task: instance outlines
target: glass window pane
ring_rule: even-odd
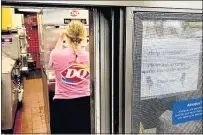
[[[136,41],[134,46],[139,46],[138,44],[142,43],[141,70],[141,77],[140,100],[141,101],[135,102],[139,95],[136,93],[138,88],[133,88],[132,119],[133,121],[140,120],[140,133],[202,133],[202,60],[202,22],[194,22],[191,18],[189,22],[188,19],[170,19],[169,17],[154,19],[151,17],[141,20],[141,26],[138,27],[143,31],[134,31],[135,39]],[[139,57],[135,58],[137,52],[133,51],[133,61]],[[141,33],[143,39],[139,39],[137,35]],[[132,128],[137,128],[136,124],[132,124]],[[139,25],[136,22],[140,22],[135,19],[135,25]],[[138,72],[135,68],[132,72]],[[138,83],[140,81],[133,81],[134,83]],[[140,106],[136,105],[140,103]],[[138,130],[132,129],[134,131]]]

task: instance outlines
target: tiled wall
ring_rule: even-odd
[[[38,25],[37,22],[37,15],[35,14],[29,14],[31,15],[24,16],[24,22],[27,34],[29,38],[30,39],[27,39],[29,45],[28,49],[28,53],[32,53],[31,54],[33,58],[34,61],[35,59],[36,63],[36,68],[40,68],[40,60],[39,45],[38,30],[36,26]],[[36,27],[33,27],[34,26]]]

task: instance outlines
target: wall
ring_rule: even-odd
[[[177,8],[185,8],[198,9],[202,9],[202,1],[107,1],[109,2],[105,1],[67,1],[69,0],[65,1],[35,1],[29,0],[31,1],[23,0],[19,0],[19,2],[27,2],[44,3],[53,3],[60,4],[58,3],[64,4],[81,5],[109,5],[126,6],[143,6],[160,7]],[[10,0],[6,0],[8,1]]]
[[[39,25],[37,23],[37,15],[35,14],[31,14],[24,17],[24,22],[28,37],[30,38],[28,39],[27,40],[29,45],[28,50],[28,54],[29,52],[32,56],[33,60],[37,61],[36,62],[36,68],[39,69],[40,67],[40,60],[39,45],[38,29],[39,28],[34,28],[31,26],[35,26]]]

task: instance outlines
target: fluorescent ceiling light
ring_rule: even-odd
[[[38,9],[18,9],[19,11],[26,12],[40,12],[42,10]]]

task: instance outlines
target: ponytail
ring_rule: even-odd
[[[76,63],[79,63],[78,52],[78,43],[76,42],[74,42],[73,45],[74,52],[76,57]]]
[[[76,63],[79,63],[78,50],[79,45],[81,41],[81,39],[71,39],[74,51],[76,58]]]
[[[65,33],[68,38],[70,39],[70,43],[74,50],[74,51],[76,58],[76,63],[79,63],[78,51],[78,47],[80,46],[82,40],[84,40],[86,38],[87,32],[85,27],[84,24],[80,23],[82,22],[76,21],[71,21],[68,25],[68,26]]]

